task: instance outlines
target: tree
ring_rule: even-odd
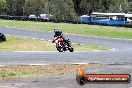
[[[22,16],[23,14],[23,8],[25,1],[26,0],[6,0],[6,7],[7,15],[18,16]]]
[[[0,14],[4,14],[5,13],[5,9],[6,1],[4,0],[0,0]]]
[[[69,3],[71,2],[68,2],[71,0],[51,0],[49,5],[50,9],[50,12],[53,16],[54,14],[55,19],[62,20],[75,20],[76,18],[76,13],[73,7],[75,6],[72,6],[68,5],[74,2]]]
[[[49,4],[48,0],[25,0],[24,9],[24,13],[25,15],[29,15],[33,14],[38,16],[38,15],[46,13],[44,14],[47,14],[49,13],[49,5],[47,4]]]
[[[57,19],[64,20],[62,19],[69,20],[74,20],[79,16],[86,14],[91,15],[92,12],[125,12],[125,13],[132,12],[132,0],[0,0],[0,14],[5,14],[15,16],[20,16],[24,15],[28,16],[32,14],[37,16],[41,14],[50,14],[54,15],[56,19]]]
[[[81,1],[82,0],[72,0],[74,4],[74,9],[78,15],[82,15],[82,11],[80,7]]]
[[[130,9],[129,6],[130,8],[128,0],[112,0],[112,1],[109,8],[109,12],[119,12],[128,13]]]

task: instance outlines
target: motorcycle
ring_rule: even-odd
[[[68,50],[71,52],[75,51],[74,50],[70,43],[69,38],[68,40],[64,40],[62,37],[58,37],[56,40],[55,38],[56,48],[59,52],[64,52]]]

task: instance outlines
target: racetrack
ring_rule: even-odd
[[[111,65],[108,67],[106,67],[98,69],[89,69],[88,72],[91,72],[96,74],[101,73],[121,73],[126,74],[124,73],[130,74],[132,75],[132,49],[132,40],[118,39],[104,38],[100,38],[92,36],[87,36],[75,35],[65,34],[66,38],[70,39],[72,43],[85,44],[93,44],[101,46],[105,46],[114,48],[116,50],[104,51],[97,51],[77,52],[72,52],[74,53],[69,52],[65,52],[61,53],[57,52],[0,52],[0,65],[35,65],[54,64],[70,64],[97,63]],[[21,79],[1,80],[0,81],[0,88],[132,88],[131,86],[132,86],[131,84],[90,84],[82,86],[77,85],[75,78],[76,73],[72,73],[72,74],[65,76],[46,78]],[[7,35],[25,37],[37,39],[46,40],[51,40],[53,36],[53,32],[47,32],[39,31],[24,29],[5,27],[0,27],[0,32],[1,32]]]
[[[66,38],[68,38],[70,39],[72,43],[83,44],[93,44],[101,46],[111,47],[115,49],[116,50],[106,51],[96,51],[80,52],[76,52],[72,53],[68,52],[63,53],[55,52],[0,52],[0,64],[3,65],[14,65],[39,64],[51,64],[70,63],[92,63],[115,64],[131,64],[132,62],[132,58],[131,60],[132,54],[132,40],[118,39],[105,38],[101,38],[93,36],[87,36],[77,35],[65,34]],[[1,32],[7,35],[25,37],[37,39],[46,40],[51,40],[53,37],[53,33],[51,32],[35,31],[37,30],[23,29],[7,27],[0,27],[0,32]]]

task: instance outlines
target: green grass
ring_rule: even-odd
[[[112,49],[110,47],[106,47],[94,45],[75,45],[77,44],[73,45],[75,49],[75,51],[83,51],[96,50],[107,50]]]
[[[27,38],[26,39],[24,38],[9,36],[11,37],[7,37],[7,41],[5,42],[0,42],[0,52],[5,52],[20,51],[56,51],[55,44],[51,43],[53,42],[47,41],[35,40]],[[77,51],[81,51],[96,50],[108,50],[111,48],[106,47],[102,47],[94,45],[80,45],[74,44],[73,46],[76,52]]]
[[[51,68],[51,70],[45,73],[43,73],[43,74],[38,72],[38,73],[22,72],[23,71],[17,72],[19,71],[13,72],[0,72],[0,78],[28,78],[41,77],[46,77],[59,75],[63,75],[68,74],[68,72],[61,70],[62,71],[56,70],[52,70]]]
[[[45,73],[38,73],[40,72],[36,73],[26,72],[21,71],[17,72],[19,71],[13,72],[0,72],[0,78],[29,78],[40,77],[44,77],[55,76],[59,76],[57,75],[61,76],[59,75],[65,75],[69,73],[67,72],[62,70],[58,71],[60,70],[52,70],[51,68],[51,70]]]
[[[87,35],[91,35],[103,37],[121,38],[130,39],[132,39],[132,28],[117,27],[103,26],[92,25],[82,24],[74,24],[62,23],[58,23],[44,22],[40,22],[24,21],[16,21],[4,20],[0,20],[0,26],[7,26],[21,28],[28,28],[37,30],[41,30],[45,31],[52,32],[54,28],[58,27],[61,28],[64,33],[76,34]]]
[[[21,72],[0,72],[0,77],[2,78],[6,78],[13,77],[20,78],[18,77],[24,78],[28,77],[32,74],[29,74]]]

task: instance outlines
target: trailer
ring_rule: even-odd
[[[81,16],[81,23],[93,24],[100,25],[115,26],[128,26],[132,25],[132,14],[118,13],[104,13],[94,12],[89,16],[85,15]]]

